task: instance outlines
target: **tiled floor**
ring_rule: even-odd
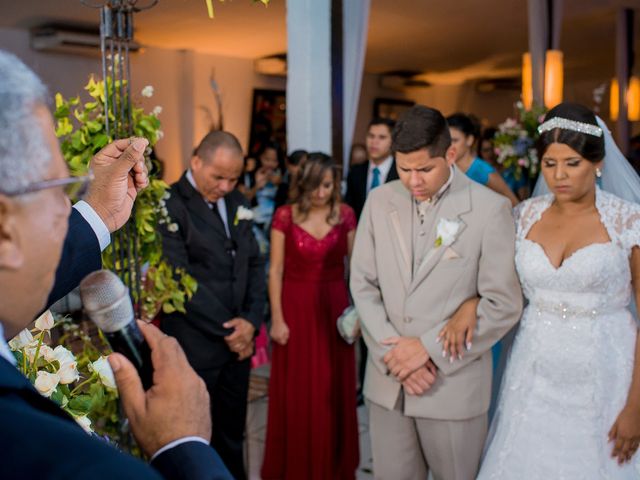
[[[245,446],[245,456],[247,464],[247,470],[250,480],[259,480],[264,448],[264,443],[266,430],[268,398],[266,394],[266,387],[268,376],[268,367],[263,367],[253,371],[247,415],[247,438]],[[366,406],[361,406],[358,410],[360,437],[360,453],[361,463],[357,473],[357,480],[373,480],[372,470],[371,451],[368,426],[368,416]]]

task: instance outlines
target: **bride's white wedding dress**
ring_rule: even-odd
[[[611,241],[589,245],[577,251],[556,268],[552,265],[542,247],[525,237],[552,202],[552,194],[530,199],[517,208],[516,265],[528,304],[521,321],[506,368],[497,410],[491,429],[479,478],[484,479],[640,479],[640,454],[635,454],[630,463],[620,467],[611,457],[612,445],[608,441],[607,434],[625,403],[632,377],[637,326],[629,310],[632,290],[629,257],[633,246],[640,245],[640,207],[599,189],[596,194],[596,206]]]

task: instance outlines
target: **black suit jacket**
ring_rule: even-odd
[[[102,266],[100,246],[96,235],[90,225],[75,208],[70,211],[68,230],[63,247],[61,259],[56,272],[55,282],[46,305],[51,305],[77,287],[82,279],[91,272],[99,270]]]
[[[39,394],[16,368],[4,359],[0,357],[0,423],[2,430],[0,437],[0,479],[23,479],[42,478],[53,479],[90,478],[94,480],[131,479],[142,480],[161,479],[190,479],[231,480],[230,474],[215,451],[208,445],[197,442],[187,442],[160,454],[151,464],[152,468],[143,462],[117,450],[101,439],[87,435],[76,422],[55,404]]]
[[[347,191],[345,197],[345,202],[352,207],[358,219],[359,219],[365,203],[367,195],[367,179],[369,163],[365,162],[354,166],[350,168],[347,179]],[[386,179],[385,183],[399,179],[396,167],[395,159],[394,159]]]
[[[252,231],[252,222],[244,220],[234,225],[237,210],[239,206],[250,207],[245,197],[236,189],[225,197],[228,222],[235,255],[229,252],[230,241],[227,236],[220,216],[211,209],[200,194],[183,175],[179,181],[171,186],[171,195],[166,204],[170,217],[178,226],[177,232],[170,232],[165,225],[162,229],[164,255],[172,266],[184,269],[198,281],[198,290],[186,305],[186,314],[174,313],[163,316],[161,324],[163,330],[178,339],[193,367],[197,369],[217,368],[238,357],[229,350],[223,337],[232,332],[221,325],[235,317],[242,317],[252,323],[258,330],[262,321],[266,298],[265,265]]]

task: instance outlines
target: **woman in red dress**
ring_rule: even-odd
[[[354,350],[338,334],[336,320],[349,303],[345,274],[345,261],[350,255],[357,222],[353,210],[340,202],[339,176],[332,158],[320,153],[311,153],[302,167],[291,204],[277,209],[272,222],[269,285],[272,324],[270,333],[274,342],[269,392],[269,405],[265,455],[261,473],[264,480],[281,479],[354,479],[359,460],[359,438],[356,411]]]

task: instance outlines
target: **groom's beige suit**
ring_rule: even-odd
[[[376,478],[392,480],[426,478],[426,467],[440,480],[475,478],[486,432],[486,417],[491,395],[492,367],[491,347],[518,321],[522,307],[522,295],[514,264],[515,230],[510,205],[507,199],[472,181],[454,167],[451,182],[432,203],[418,205],[400,181],[395,181],[375,189],[369,196],[358,226],[351,264],[351,290],[369,352],[364,391],[370,407],[370,425]],[[405,394],[399,381],[388,372],[383,357],[390,347],[382,345],[383,340],[393,336],[419,337],[437,368],[437,379],[431,388],[419,397]],[[478,321],[471,348],[461,360],[450,361],[441,356],[442,346],[435,341],[446,322],[464,301],[475,296],[481,297],[477,309]],[[438,226],[442,220],[455,221],[459,228],[452,238],[442,234]]]

